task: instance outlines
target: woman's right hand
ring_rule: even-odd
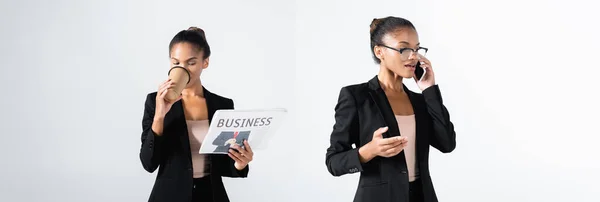
[[[169,89],[175,86],[174,82],[170,79],[168,79],[159,85],[159,89],[158,89],[156,98],[155,115],[155,119],[158,118],[164,118],[166,114],[171,108],[173,104],[181,99],[181,96],[176,100],[172,102],[167,101],[165,98]]]
[[[374,132],[372,140],[368,143],[359,149],[360,159],[363,163],[370,161],[373,158],[377,156],[386,157],[391,157],[396,155],[400,153],[404,148],[407,142],[407,138],[402,136],[398,136],[387,138],[383,138],[382,134],[388,130],[388,127],[380,128]]]
[[[171,108],[174,103],[175,102],[181,99],[181,96],[173,102],[168,102],[165,98],[169,89],[169,88],[173,88],[174,84],[170,79],[163,82],[159,87],[158,91],[157,91],[155,111],[152,127],[153,132],[158,136],[162,136],[163,132],[164,124],[164,119],[167,113]]]

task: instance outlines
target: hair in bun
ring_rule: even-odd
[[[203,29],[193,26],[191,27],[190,28],[189,26],[188,31],[192,31],[196,32],[201,35],[205,38],[205,33]]]
[[[177,33],[172,39],[169,45],[169,52],[170,52],[174,45],[180,43],[189,43],[193,45],[198,51],[203,51],[203,57],[204,59],[208,58],[211,54],[210,47],[206,39],[205,33],[203,29],[193,26],[186,29],[188,30],[183,30]]]
[[[408,20],[400,17],[389,16],[384,18],[374,18],[370,25],[370,32],[371,50],[374,61],[378,64],[381,62],[376,56],[374,51],[374,47],[383,43],[382,40],[385,35],[391,32],[395,31],[399,28],[411,28],[417,30],[412,23]]]

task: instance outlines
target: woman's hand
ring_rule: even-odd
[[[417,79],[416,75],[412,78],[416,81],[418,86],[421,90],[422,91],[436,84],[435,83],[434,73],[432,69],[430,61],[422,55],[419,54],[419,57],[420,67],[424,69],[424,73],[420,80]]]
[[[243,148],[236,144],[235,144],[231,147],[235,149],[230,149],[228,154],[230,158],[232,158],[235,162],[234,166],[235,166],[237,170],[243,170],[253,159],[253,152],[247,140],[244,140],[243,144],[245,144]]]
[[[156,98],[155,117],[158,118],[163,118],[166,114],[171,108],[174,103],[178,101],[182,98],[181,96],[176,100],[173,102],[168,102],[165,98],[169,89],[175,86],[175,83],[170,79],[169,79],[160,84],[159,89],[158,89]]]
[[[404,148],[407,142],[407,138],[403,136],[398,136],[386,138],[383,138],[382,134],[388,130],[388,127],[380,128],[373,133],[373,136],[371,141],[359,149],[359,155],[360,161],[364,163],[369,161],[377,156],[386,157],[391,157],[396,155],[400,153]]]
[[[170,79],[160,84],[159,88],[157,92],[156,101],[155,112],[152,127],[153,132],[158,136],[162,136],[164,125],[164,119],[167,113],[171,108],[174,102],[181,100],[181,95],[177,100],[173,102],[168,102],[165,98],[167,91],[175,85]]]

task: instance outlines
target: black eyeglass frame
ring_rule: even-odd
[[[424,47],[421,47],[417,48],[417,50],[410,48],[406,48],[398,49],[382,44],[378,44],[378,46],[382,46],[398,52],[401,54],[403,54],[404,51],[409,50],[413,51],[413,53],[418,53],[418,50],[425,50],[425,55],[428,51],[428,48]]]

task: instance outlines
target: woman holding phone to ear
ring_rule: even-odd
[[[342,87],[335,110],[335,122],[326,155],[326,164],[329,172],[334,176],[360,172],[360,179],[354,201],[359,202],[377,201],[382,202],[436,202],[437,198],[429,172],[428,161],[429,150],[431,146],[444,153],[452,152],[456,145],[454,126],[450,120],[449,113],[442,101],[440,90],[435,83],[434,74],[431,63],[425,56],[428,49],[420,46],[420,42],[415,28],[411,22],[402,18],[392,16],[373,20],[370,27],[372,57],[381,68],[378,74],[368,82]],[[403,79],[414,79],[423,94],[419,94],[411,91],[403,84]],[[415,68],[422,68],[426,71],[420,79],[416,79]]]
[[[247,177],[249,170],[248,164],[253,158],[253,152],[248,142],[244,140],[244,148],[234,145],[227,155],[209,155],[199,154],[199,149],[208,130],[209,124],[216,110],[223,109],[234,109],[234,104],[231,99],[220,96],[209,91],[202,85],[200,78],[201,72],[209,66],[210,49],[203,30],[195,27],[191,27],[176,34],[169,44],[169,54],[172,68],[176,66],[182,67],[189,72],[190,79],[182,92],[180,97],[174,101],[166,101],[167,92],[176,85],[170,79],[161,83],[157,91],[147,95],[142,124],[143,131],[141,137],[140,159],[144,169],[152,174],[158,167],[157,176],[148,201],[153,202],[229,202],[228,197],[222,181],[222,177]]]

